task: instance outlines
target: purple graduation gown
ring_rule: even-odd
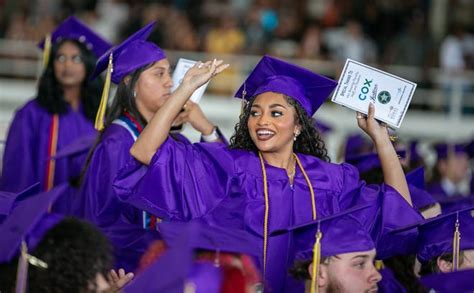
[[[153,240],[160,239],[159,233],[151,230],[144,230],[143,225],[143,212],[129,204],[119,201],[112,187],[113,181],[119,169],[131,159],[130,150],[138,134],[137,130],[122,121],[117,120],[103,132],[101,140],[97,145],[92,156],[81,186],[80,194],[76,200],[74,214],[90,221],[97,225],[107,237],[113,246],[116,261],[115,268],[124,268],[128,273],[135,270],[142,255]],[[191,144],[186,138],[179,134],[172,134],[183,143]]]
[[[121,199],[166,220],[186,221],[195,218],[203,219],[212,225],[244,229],[261,239],[261,247],[255,248],[263,251],[264,217],[263,177],[258,156],[254,153],[242,150],[230,150],[223,144],[200,143],[191,145],[179,144],[168,138],[154,156],[148,167],[132,159],[119,173],[114,183],[114,188]],[[398,226],[401,214],[396,212],[410,207],[397,191],[387,185],[377,186],[368,186],[361,182],[356,168],[348,164],[331,164],[312,156],[299,154],[298,156],[314,188],[317,213],[317,217],[324,217],[344,210],[353,205],[377,201],[382,197],[384,202],[383,221],[379,228],[385,230]],[[312,220],[310,191],[302,173],[297,167],[293,187],[290,186],[286,170],[266,164],[269,200],[269,231],[307,222]],[[268,238],[266,285],[273,292],[284,292],[290,282],[287,270],[292,260],[290,254],[291,239],[288,234]],[[377,211],[371,211],[362,222],[372,222]],[[263,268],[263,259],[259,259],[260,268]]]
[[[38,104],[36,100],[31,100],[25,104],[22,108],[17,111],[11,124],[8,134],[4,152],[2,174],[0,181],[0,190],[12,192],[17,192],[39,181],[43,192],[46,188],[46,166],[48,159],[48,148],[51,123],[53,115]],[[92,122],[88,120],[82,111],[74,111],[69,108],[66,113],[59,115],[59,128],[57,142],[57,152],[80,137],[87,135],[94,135],[96,132]],[[55,168],[54,181],[55,186],[67,181],[73,177],[78,176],[85,160],[85,155],[78,160],[76,157],[73,163],[67,157],[56,160]],[[64,197],[59,201],[70,201],[70,197]],[[65,203],[56,203],[55,205],[64,206],[70,205]],[[67,212],[61,209],[54,212]]]

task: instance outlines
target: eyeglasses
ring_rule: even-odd
[[[70,57],[63,55],[58,55],[55,57],[55,61],[57,61],[60,63],[64,63],[69,59],[75,64],[82,64],[83,62],[83,60],[81,56],[79,55],[75,55]]]

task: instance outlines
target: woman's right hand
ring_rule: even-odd
[[[193,91],[197,89],[203,85],[207,82],[214,76],[218,74],[224,70],[229,67],[229,64],[223,64],[223,60],[218,60],[214,59],[213,61],[207,61],[206,63],[198,62],[192,67],[188,70],[184,77],[180,87],[185,87]]]

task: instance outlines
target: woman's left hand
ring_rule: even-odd
[[[357,112],[357,121],[358,125],[364,132],[368,134],[376,146],[387,142],[391,144],[389,136],[387,127],[385,123],[380,123],[374,118],[375,114],[375,108],[374,104],[370,103],[369,104],[368,114],[366,118],[361,112]]]
[[[184,106],[184,111],[180,112],[180,113],[176,118],[173,123],[173,125],[179,125],[185,123],[190,123],[193,128],[200,132],[204,135],[208,135],[212,133],[214,126],[207,118],[202,111],[198,104],[188,101]]]

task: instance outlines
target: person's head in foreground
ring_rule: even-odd
[[[474,268],[474,220],[473,207],[462,210],[453,212],[447,214],[443,214],[429,220],[419,227],[419,235],[417,251],[417,257],[421,264],[420,275],[426,275],[434,273],[443,273]]]
[[[1,226],[0,252],[0,291],[9,292],[25,290],[32,292],[101,292],[109,288],[105,275],[111,268],[112,255],[109,243],[99,230],[89,223],[73,218],[66,218],[61,215],[48,213],[48,207],[53,204],[66,186],[61,185],[51,191],[34,196],[19,203]]]
[[[358,220],[347,211],[318,220],[312,223],[286,229],[286,231],[292,231],[294,238],[295,260],[294,264],[290,271],[291,275],[298,280],[304,280],[306,289],[312,292],[370,292],[377,291],[377,283],[382,279],[374,264],[376,253],[375,245],[369,234],[362,226]]]

